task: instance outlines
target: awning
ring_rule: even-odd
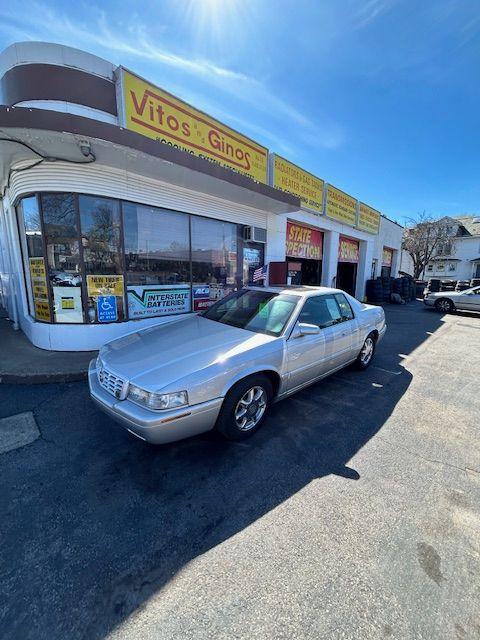
[[[254,208],[276,214],[290,213],[299,210],[301,205],[299,198],[204,159],[192,155],[118,126],[68,113],[39,109],[0,106],[0,121],[1,137],[9,137],[26,142],[46,155],[54,157],[79,158],[79,141],[84,139],[89,141],[100,164],[131,171],[146,177],[157,179]],[[12,165],[21,161],[39,158],[33,153],[18,145],[2,142],[0,157],[0,183],[5,184]]]

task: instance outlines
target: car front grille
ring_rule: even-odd
[[[110,371],[102,364],[100,368],[97,368],[97,375],[100,385],[108,392],[120,400],[125,399],[128,389],[128,382]]]

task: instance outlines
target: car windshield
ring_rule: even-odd
[[[284,329],[299,299],[295,296],[267,291],[251,290],[241,290],[226,297],[216,303],[202,314],[205,318],[235,327],[273,336],[279,336]]]

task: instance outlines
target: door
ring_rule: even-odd
[[[457,297],[454,301],[455,304],[458,309],[474,311],[480,312],[480,287],[475,287],[471,292],[467,293],[463,293]]]
[[[297,338],[290,338],[287,343],[287,366],[289,373],[289,390],[293,389],[309,382],[349,362],[352,358],[352,334],[356,321],[350,308],[351,317],[347,313],[342,311],[334,294],[327,294],[307,298],[299,315],[298,322],[317,325],[320,329],[320,334],[312,336],[304,336]]]

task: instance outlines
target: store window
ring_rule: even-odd
[[[59,194],[42,194],[41,199],[46,250],[46,256],[53,308],[53,316],[54,322],[69,323],[82,323],[84,319],[82,299],[82,273],[80,265],[79,236],[78,219],[75,196],[71,194]]]
[[[191,311],[190,241],[189,216],[186,214],[123,202],[124,238],[129,315],[130,319],[173,314]]]
[[[255,270],[264,265],[264,248],[262,244],[244,243],[243,252],[243,283],[248,284],[257,284],[259,283],[254,281],[254,274]]]
[[[119,201],[105,198],[81,195],[79,199],[79,204],[81,235],[86,281],[87,303],[87,316],[88,322],[113,322],[125,319],[124,282],[123,269],[123,254],[121,240],[121,230],[120,207]]]
[[[29,294],[29,304],[31,313],[37,321],[51,322],[51,314],[48,289],[46,267],[43,255],[43,244],[42,231],[38,201],[36,195],[22,200],[19,209],[23,218],[25,235],[26,257],[28,277],[30,283]]]
[[[206,218],[191,217],[192,270],[194,311],[205,308],[215,301],[234,291],[236,284],[237,262],[237,225]]]
[[[38,321],[64,323],[102,323],[199,311],[241,286],[244,274],[248,279],[251,269],[263,264],[263,246],[252,243],[245,244],[247,254],[243,254],[242,226],[174,211],[141,205],[98,196],[60,193],[46,193],[22,199],[18,206],[19,221],[24,225],[22,243],[29,293],[30,312]]]

